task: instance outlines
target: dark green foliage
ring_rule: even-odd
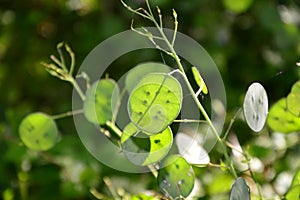
[[[95,189],[104,194],[104,199],[113,199],[112,192],[119,193],[133,199],[158,199],[162,198],[152,176],[145,174],[124,174],[101,164],[89,155],[76,134],[72,118],[61,119],[56,122],[62,137],[58,136],[56,125],[50,125],[51,137],[46,147],[26,144],[22,129],[19,136],[19,125],[28,114],[38,110],[50,116],[71,110],[72,88],[47,74],[40,62],[48,60],[48,55],[54,51],[56,42],[66,41],[73,47],[77,61],[75,72],[91,49],[110,36],[130,28],[130,21],[133,16],[117,1],[78,0],[58,1],[41,0],[15,1],[4,0],[0,2],[0,151],[0,199],[8,200],[13,199],[31,200],[50,199],[94,199],[90,193]],[[241,106],[246,89],[251,82],[258,81],[264,85],[268,94],[270,105],[275,105],[271,108],[268,124],[272,130],[266,129],[258,136],[251,135],[247,126],[233,126],[231,134],[241,134],[248,139],[240,142],[244,152],[263,162],[263,167],[255,168],[254,172],[260,184],[275,191],[274,183],[279,174],[283,172],[294,174],[299,167],[299,114],[298,94],[292,85],[300,78],[299,68],[295,64],[300,56],[299,48],[300,38],[299,21],[289,17],[291,13],[299,13],[300,7],[298,1],[207,0],[172,1],[168,0],[153,0],[152,3],[159,6],[164,16],[164,22],[168,28],[173,27],[171,8],[174,8],[178,14],[179,30],[200,42],[211,55],[219,68],[226,87],[228,107],[228,122],[234,114],[236,106]],[[200,182],[201,191],[195,197],[206,199],[228,199],[229,189],[233,182],[232,177],[216,168],[196,168],[195,173],[196,180]],[[109,75],[116,80],[138,63],[146,61],[166,61],[169,66],[175,66],[174,61],[158,51],[143,50],[133,52],[114,61],[108,69]],[[295,177],[292,186],[281,194],[288,200],[299,199],[299,186]],[[212,163],[217,163],[223,158],[218,147],[209,152]],[[112,183],[116,191],[109,191],[103,177],[119,180]],[[107,118],[90,121],[103,124],[113,116],[110,110]],[[145,6],[143,1],[128,1],[132,7]],[[297,132],[283,136],[272,132]],[[180,194],[186,196],[192,188],[188,184],[188,191]],[[291,124],[295,122],[296,127],[286,126],[286,122]],[[39,134],[46,130],[45,126],[37,136],[40,144]],[[136,19],[138,27],[141,23],[141,19]],[[179,194],[173,190],[171,194],[175,196]],[[169,122],[160,127],[167,128]],[[243,165],[243,159],[236,163]],[[257,194],[250,193],[257,200]],[[193,80],[191,72],[188,77]],[[47,152],[34,150],[46,150],[50,148]],[[279,101],[283,96],[288,98]],[[239,165],[241,171],[246,170]],[[47,122],[53,121],[47,117]],[[272,116],[275,122],[270,121]],[[246,123],[237,119],[242,124]],[[169,73],[163,70],[159,72]],[[195,83],[194,88],[198,88]]]

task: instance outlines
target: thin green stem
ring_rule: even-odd
[[[90,193],[97,199],[101,200],[104,199],[108,199],[108,197],[107,197],[99,192],[98,192],[96,188],[94,188],[94,187],[90,189]]]
[[[254,181],[258,191],[259,199],[262,200],[263,200],[263,197],[261,189],[259,184],[258,183],[256,178],[251,168],[250,164],[250,160],[248,160],[247,162],[249,173],[250,171],[250,174]]]
[[[220,144],[226,160],[229,163],[230,171],[235,178],[237,178],[238,177],[236,173],[235,169],[231,160],[228,153],[227,148],[223,141],[220,137],[212,122],[209,117],[204,108],[195,94],[195,93],[186,75],[182,65],[180,59],[177,54],[173,47],[169,42],[164,34],[162,30],[160,30],[161,34],[163,34],[163,38],[164,37],[167,44],[170,49],[170,50],[174,56],[173,56],[178,66],[181,71],[185,82],[188,87],[189,90],[192,95],[192,99],[193,98],[204,117],[207,122],[211,128],[213,132],[219,143]]]
[[[86,89],[89,89],[90,87],[90,79],[88,75],[89,74],[84,73],[86,72],[81,72],[81,74],[77,75],[76,78],[83,78],[85,80],[86,84]]]
[[[125,88],[121,91],[121,92],[116,103],[112,118],[111,122],[114,124],[115,124],[116,119],[121,105],[123,97],[124,97],[126,91]]]
[[[110,128],[121,138],[122,134],[122,131],[115,125],[117,124],[110,122],[112,121],[108,121],[107,120],[106,125]]]
[[[154,16],[152,12],[152,10],[148,0],[146,0],[146,4],[149,12],[149,14],[152,18],[152,22],[154,20],[155,22]]]
[[[68,71],[66,67],[66,66],[63,54],[61,50],[61,49],[64,45],[64,43],[62,42],[57,45],[57,50],[60,56],[61,66],[63,70],[67,73]]]
[[[198,99],[187,77],[183,67],[181,63],[181,61],[172,45],[171,45],[163,31],[158,25],[156,21],[155,24],[157,28],[158,28],[167,45],[171,52],[180,70],[185,82],[187,85],[189,90],[192,95],[192,97],[196,103],[201,112],[211,128],[219,142],[221,142],[221,139],[217,131],[211,121],[209,117],[204,108]]]
[[[229,142],[228,141],[224,141],[227,146],[233,150],[234,150],[239,153],[243,155],[245,158],[246,156],[243,151],[240,151],[242,150],[238,148]]]
[[[182,119],[180,120],[173,120],[173,122],[178,123],[206,123],[207,121],[206,120],[202,120],[190,119]]]
[[[195,93],[187,77],[183,67],[181,63],[181,61],[175,50],[173,45],[170,43],[163,30],[163,27],[160,27],[160,26],[155,19],[152,13],[148,0],[146,0],[146,3],[149,10],[150,16],[151,14],[150,19],[158,29],[162,37],[165,41],[169,49],[171,54],[178,66],[178,67],[182,73],[182,75],[186,84],[187,85],[189,90],[192,95],[192,97],[196,103],[199,109],[208,123],[219,143],[220,144],[226,160],[229,164],[231,174],[237,179],[237,175],[234,167],[228,153],[226,145],[220,137],[212,122],[209,117],[204,108],[195,94]]]
[[[50,55],[50,59],[56,64],[60,67],[65,71],[66,69],[64,65],[63,66],[62,62],[57,59],[56,56],[52,55]]]
[[[82,100],[83,101],[84,101],[86,97],[85,96],[80,87],[74,78],[71,76],[69,82],[70,80],[70,82],[78,93],[80,97]]]
[[[148,165],[148,167],[151,172],[156,179],[158,175],[158,173],[157,171],[153,165]]]
[[[174,47],[173,40],[175,43],[174,35],[173,38],[172,43],[170,43],[163,30],[163,27],[158,24],[154,17],[149,3],[148,0],[146,0],[147,7],[149,11],[149,15],[148,12],[146,18],[147,18],[151,21],[152,21],[159,31],[161,36],[164,40],[169,49],[169,51],[164,50],[157,45],[155,45],[156,43],[154,42],[155,47],[166,52],[175,59],[175,61],[178,66],[179,70],[180,70],[184,80],[193,98],[202,114],[209,125],[212,131],[217,139],[218,143],[220,144],[226,160],[229,164],[229,170],[234,177],[237,178],[237,175],[235,169],[231,160],[229,156],[226,144],[223,141],[220,137],[215,127],[209,117],[204,108],[197,97],[186,75],[180,59],[175,50]],[[136,13],[141,16],[141,13],[138,12],[134,10],[128,6],[121,0],[121,1],[126,8],[134,13]],[[174,15],[175,20],[177,21],[177,15],[178,14]]]
[[[52,119],[55,120],[63,118],[70,116],[76,115],[78,114],[82,114],[84,112],[83,109],[79,109],[79,110],[70,111],[63,113],[55,115],[52,116]]]
[[[158,8],[160,7],[157,7],[157,11],[159,16],[160,27],[163,27],[163,24],[161,10]]]
[[[175,10],[173,9],[174,24],[174,32],[173,36],[172,43],[171,43],[174,48],[175,41],[176,39],[176,37],[178,26],[177,14]]]
[[[73,75],[75,64],[75,55],[70,47],[66,44],[62,42],[57,45],[57,50],[60,56],[60,60],[59,60],[53,55],[50,56],[51,60],[56,64],[51,63],[49,64],[42,63],[46,68],[46,69],[50,74],[63,80],[66,81],[70,82],[78,93],[81,99],[84,101],[86,97],[84,93],[74,78]],[[61,51],[62,47],[65,47],[66,52],[67,51],[71,58],[70,70],[67,69],[62,50]]]
[[[147,15],[143,14],[138,11],[143,10],[142,8],[135,10],[133,9],[129,6],[122,0],[120,0],[124,7],[126,8],[133,13],[134,13],[144,18],[151,20],[151,18]]]
[[[236,112],[234,116],[231,120],[229,125],[222,139],[224,141],[225,141],[229,133],[232,126],[235,121],[236,117],[237,117],[241,110],[241,108],[239,108],[237,112]]]
[[[259,196],[259,199],[262,200],[264,199],[262,193],[260,186],[258,183],[256,178],[251,168],[250,164],[251,158],[245,153],[240,149],[235,146],[229,142],[225,141],[227,142],[225,142],[227,146],[231,148],[233,150],[241,154],[246,160],[248,168],[248,170],[245,170],[250,172],[250,175],[253,179],[257,188]],[[238,113],[240,110],[239,108],[239,110]]]
[[[132,20],[131,26],[131,30],[143,36],[154,39],[160,40],[164,40],[163,38],[156,36],[152,35],[152,33],[151,33],[146,29],[145,28],[143,29],[145,32],[145,33],[141,31],[139,31],[136,29],[135,29],[133,25],[134,25],[134,20]]]
[[[29,173],[22,171],[18,173],[18,181],[20,192],[21,200],[27,200],[28,198],[28,174]]]
[[[103,180],[110,192],[114,198],[114,199],[119,200],[120,198],[117,193],[110,179],[111,178],[105,177],[104,176]]]
[[[70,76],[72,76],[74,71],[75,63],[75,55],[74,53],[68,44],[65,44],[66,51],[68,52],[71,58],[71,63],[69,73]]]
[[[218,168],[222,168],[227,167],[219,164],[209,163],[208,166]]]

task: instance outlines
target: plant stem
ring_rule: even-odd
[[[158,173],[153,165],[148,165],[148,167],[151,172],[156,179],[158,175]]]
[[[232,175],[236,178],[238,177],[232,162],[229,156],[228,151],[226,145],[220,137],[212,122],[209,117],[204,108],[197,97],[188,79],[183,67],[181,63],[181,61],[174,48],[174,45],[171,44],[165,34],[162,27],[159,26],[152,13],[148,0],[146,0],[146,3],[150,13],[149,17],[159,31],[161,35],[169,49],[172,56],[175,60],[179,69],[182,73],[182,75],[186,84],[187,85],[189,90],[192,95],[192,97],[203,115],[205,119],[208,123],[219,143],[220,144],[226,160],[227,161],[229,165],[229,169]],[[177,17],[175,19],[177,22]]]
[[[21,200],[27,200],[28,198],[28,176],[27,172],[22,171],[18,173],[18,185],[19,183],[20,192]]]
[[[79,109],[79,110],[70,111],[63,113],[55,115],[52,116],[52,119],[55,120],[63,118],[74,115],[81,114],[84,112],[83,109]]]
[[[258,183],[254,174],[252,171],[250,164],[250,160],[247,159],[248,171],[249,169],[250,174],[254,181],[258,191],[259,197],[260,200],[263,200],[263,197],[261,189],[259,184]]]
[[[110,121],[108,121],[107,120],[106,125],[110,128],[121,138],[122,134],[122,132],[116,125],[116,124]]]
[[[71,58],[71,63],[69,73],[70,76],[74,76],[73,75],[75,64],[75,55],[74,53],[68,44],[65,44],[66,51],[68,52]]]
[[[57,45],[57,50],[60,56],[61,65],[62,69],[66,72],[68,72],[67,68],[66,67],[64,57],[62,52],[61,49],[65,44],[66,43],[62,42]]]
[[[264,199],[262,193],[260,186],[257,181],[255,176],[251,168],[250,163],[251,159],[248,155],[248,154],[245,153],[240,149],[235,146],[229,142],[225,142],[227,143],[225,144],[233,150],[236,151],[242,155],[246,160],[248,168],[247,172],[248,170],[250,173],[250,175],[254,181],[257,189],[258,191],[259,199],[262,200]]]
[[[93,188],[90,189],[90,193],[97,199],[102,200],[102,199],[106,199],[108,198],[96,190],[97,189],[93,187]]]
[[[229,125],[222,139],[224,141],[225,141],[233,124],[236,118],[241,110],[241,108],[239,108],[237,112],[236,112],[234,116],[231,120]]]
[[[220,137],[212,122],[209,117],[204,108],[197,97],[188,79],[181,63],[180,59],[177,54],[173,46],[171,45],[163,31],[164,30],[160,27],[158,25],[156,21],[153,21],[156,27],[159,29],[160,33],[164,39],[174,58],[181,72],[185,82],[188,87],[189,90],[192,95],[192,99],[193,98],[204,117],[206,121],[207,121],[213,132],[219,143],[220,144],[226,160],[229,164],[229,167],[230,171],[235,178],[237,178],[238,177],[234,168],[231,160],[228,153],[227,148],[223,141]]]
[[[154,44],[156,48],[165,52],[174,58],[176,63],[178,67],[181,72],[184,81],[188,87],[188,89],[192,95],[192,97],[197,105],[197,106],[203,115],[213,132],[219,144],[220,144],[226,160],[228,162],[229,166],[229,170],[234,177],[237,178],[237,175],[235,169],[231,160],[228,153],[227,147],[223,140],[220,137],[217,131],[209,117],[204,108],[198,99],[188,79],[183,67],[181,63],[181,61],[174,48],[174,43],[176,38],[176,34],[174,34],[172,39],[172,43],[170,43],[163,30],[162,24],[161,26],[160,26],[153,16],[151,8],[149,3],[148,1],[150,0],[146,0],[146,4],[148,9],[148,12],[143,9],[139,9],[143,10],[145,14],[140,13],[139,10],[133,10],[132,8],[127,5],[121,0],[121,1],[126,8],[130,11],[148,19],[153,22],[153,23],[157,29],[158,29],[161,36],[165,42],[169,49],[169,51],[163,49],[154,42],[153,37],[148,37],[150,41]],[[175,21],[175,31],[177,31],[178,22],[177,21],[177,15],[174,11],[173,14]],[[160,16],[160,11],[158,8],[158,12]]]
[[[118,196],[116,191],[110,179],[111,178],[105,177],[104,176],[103,180],[105,184],[114,198],[114,199],[118,200],[120,199],[119,196]]]
[[[206,120],[202,120],[188,119],[182,119],[180,120],[175,120],[172,122],[179,123],[206,123],[207,121]]]
[[[82,100],[83,101],[84,101],[86,97],[85,96],[80,87],[76,81],[71,75],[70,77],[70,82],[78,93],[80,97]]]
[[[125,88],[121,91],[121,92],[117,101],[115,107],[112,118],[111,122],[112,122],[114,125],[116,120],[121,104],[121,103],[126,91]]]

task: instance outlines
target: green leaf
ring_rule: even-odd
[[[248,151],[250,156],[255,157],[261,158],[265,158],[269,156],[272,156],[273,154],[273,149],[269,148],[265,146],[259,145],[252,143],[251,143],[248,148],[249,148]]]
[[[300,185],[300,170],[298,170],[298,171],[294,177],[292,183],[291,187],[293,187],[299,185]]]
[[[234,180],[231,175],[230,175],[226,173],[220,173],[218,174],[214,174],[214,178],[212,182],[208,185],[208,192],[210,195],[214,195],[222,193],[227,193],[230,189]]]
[[[3,200],[13,200],[15,195],[13,189],[9,188],[5,189],[2,195]]]
[[[191,192],[194,186],[194,173],[192,168],[187,162],[185,159],[178,155],[171,155],[164,160],[163,165],[163,166],[167,166],[159,170],[157,179],[160,189],[165,196],[169,198],[172,197],[170,198],[178,199],[178,197],[187,197]]]
[[[268,113],[268,98],[265,90],[263,86],[259,83],[255,82],[250,85],[246,93],[244,100],[243,106],[244,114],[246,121],[249,126],[253,131],[258,132],[262,130],[266,121]]]
[[[19,134],[22,141],[28,148],[35,150],[40,150],[44,151],[49,149],[51,148],[56,144],[58,136],[58,132],[57,127],[54,120],[49,116],[43,113],[34,113],[25,117],[22,121],[19,127]]]
[[[133,68],[128,72],[127,72],[125,80],[125,87],[129,93],[131,93],[142,78],[146,75],[150,73],[155,73],[153,72],[160,73],[169,73],[171,70],[171,68],[165,64],[153,62],[147,62],[138,65]]]
[[[230,196],[230,200],[250,200],[250,197],[249,188],[244,179],[240,177],[238,178],[237,178],[233,185],[231,189]]]
[[[86,93],[86,99],[83,106],[84,110],[85,118],[86,116],[87,120],[95,124],[99,124],[102,125],[106,123],[107,121],[111,121],[113,116],[113,111],[112,111],[115,105],[116,101],[114,101],[119,94],[119,90],[115,81],[111,79],[101,79],[101,80],[94,83],[91,87]]]
[[[200,88],[200,89],[204,94],[208,94],[208,89],[201,75],[200,74],[200,73],[196,67],[192,67],[192,72],[195,80],[197,84]]]
[[[182,99],[182,89],[179,83],[176,79],[169,75],[160,73],[153,73],[147,75],[142,79],[134,90],[130,95],[128,105],[128,110],[131,121],[140,129],[144,132],[154,134],[158,133],[167,128],[178,115],[180,111],[181,107]]]
[[[287,106],[286,98],[282,98],[271,107],[267,121],[268,124],[271,129],[278,132],[285,133],[290,133],[295,132],[300,130],[300,118],[297,117],[292,114],[288,111]]]
[[[254,0],[223,0],[223,3],[226,8],[231,11],[237,14],[244,12],[252,5],[253,1]]]
[[[285,197],[286,200],[296,200],[300,199],[300,185],[298,185],[296,186],[291,188],[287,193]]]
[[[141,131],[134,125],[131,123],[125,127],[121,137],[122,150],[128,159],[134,164],[139,165],[145,166],[151,164],[156,163],[164,158],[168,153],[172,145],[173,141],[173,135],[169,126],[163,132],[153,135],[149,136]]]
[[[300,81],[299,81],[294,84],[290,93],[287,97],[287,107],[289,111],[290,112],[297,117],[300,117]]]
[[[291,189],[287,192],[286,196],[286,200],[289,200],[300,199],[300,170],[298,170],[294,177],[291,185]]]
[[[153,195],[146,194],[148,195],[144,194],[139,194],[141,195],[135,195],[131,197],[131,200],[159,200],[159,198],[158,198]]]

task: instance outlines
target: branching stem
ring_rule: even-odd
[[[157,49],[162,50],[166,52],[169,52],[169,55],[173,57],[179,69],[180,70],[184,80],[197,106],[203,115],[205,119],[209,125],[212,131],[217,139],[218,143],[220,144],[226,160],[228,163],[231,174],[237,179],[237,175],[235,169],[231,160],[229,156],[228,151],[226,145],[220,137],[215,127],[209,117],[204,108],[197,97],[188,79],[183,67],[181,63],[181,61],[174,48],[174,46],[176,34],[174,33],[172,41],[170,42],[166,36],[163,30],[163,28],[155,19],[152,13],[152,11],[148,0],[146,0],[146,3],[149,13],[145,18],[149,19],[155,26],[159,31],[161,37],[162,37],[166,44],[169,50],[164,50],[160,48]],[[178,24],[177,19],[177,15],[175,11],[173,13],[175,20],[175,28],[176,28],[175,32],[177,32],[177,28]],[[128,6],[121,0],[123,4],[128,10],[132,12],[132,8]],[[135,14],[141,15],[141,13],[134,11]],[[157,44],[155,47],[157,48]],[[160,10],[159,13],[160,15]]]
[[[231,120],[229,125],[222,139],[224,142],[225,142],[228,135],[234,122],[235,122],[236,117],[237,117],[241,110],[241,108],[239,108],[237,112],[236,112],[234,116]]]
[[[82,101],[84,101],[86,97],[85,96],[83,92],[77,82],[72,76],[70,82],[72,84],[75,90],[76,90],[80,97]]]
[[[179,123],[207,123],[207,121],[206,120],[202,120],[190,119],[181,119],[179,120],[175,120],[172,122]]]
[[[82,114],[84,112],[83,109],[79,109],[79,110],[70,111],[63,113],[55,115],[52,116],[52,119],[55,120],[63,118],[70,116],[76,115],[78,114]]]

